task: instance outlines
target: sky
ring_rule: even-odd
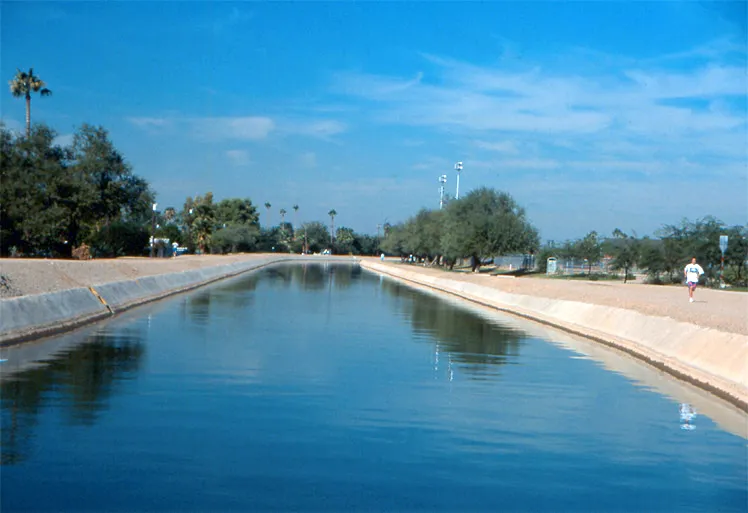
[[[0,1],[0,75],[10,81],[17,68],[33,68],[53,92],[53,96],[32,99],[32,122],[44,122],[55,129],[64,145],[82,123],[104,126],[137,175],[147,178],[157,193],[159,207],[181,207],[186,197],[213,191],[215,198],[247,197],[260,207],[262,224],[279,222],[279,209],[299,204],[298,221],[326,220],[329,209],[337,210],[336,225],[374,234],[379,224],[401,222],[422,208],[439,209],[439,175],[447,174],[446,192],[455,196],[455,163],[461,160],[460,196],[483,185],[510,193],[523,208],[545,241],[577,238],[592,230],[607,236],[616,228],[641,236],[652,234],[663,225],[711,215],[731,225],[748,223],[747,2],[333,2],[18,2]],[[0,93],[0,116],[9,129],[23,130],[24,100],[12,98],[7,85]]]

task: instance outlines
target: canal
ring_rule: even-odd
[[[1,511],[530,511],[747,511],[746,429],[748,416],[718,399],[622,355],[592,343],[498,313],[415,290],[349,265],[298,264],[277,266],[145,306],[57,338],[3,350],[1,391],[0,506]],[[680,415],[683,403],[696,410],[696,416]]]

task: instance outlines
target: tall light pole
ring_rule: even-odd
[[[447,181],[447,175],[444,174],[439,177],[440,186],[439,190],[440,194],[440,211],[443,207],[444,203],[444,191],[445,185]]]
[[[454,167],[457,173],[456,195],[454,199],[459,199],[459,186],[460,174],[463,168],[463,163],[461,162],[457,162]]]
[[[155,218],[157,206],[157,203],[152,203],[152,223],[151,238],[150,257],[152,258],[154,257],[155,237]]]

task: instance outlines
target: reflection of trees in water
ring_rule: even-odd
[[[26,370],[4,380],[0,385],[2,424],[2,446],[0,452],[0,465],[12,464],[22,461],[31,450],[33,438],[33,429],[37,422],[37,415],[49,402],[64,405],[69,421],[75,424],[93,424],[115,390],[116,383],[133,375],[138,369],[146,348],[140,338],[127,333],[122,335],[98,334],[91,336],[88,341],[45,362],[43,366]]]
[[[349,287],[352,281],[360,277],[362,271],[359,265],[323,263],[304,263],[272,266],[247,276],[238,278],[226,284],[189,295],[181,305],[182,318],[203,326],[207,326],[211,317],[211,310],[215,309],[225,315],[227,310],[241,310],[251,307],[255,297],[253,293],[260,281],[270,282],[275,287],[287,288],[296,285],[302,290],[310,290],[341,289]]]
[[[256,289],[258,278],[255,274],[244,277],[240,277],[227,283],[210,289],[199,291],[186,297],[182,304],[181,314],[183,319],[189,319],[199,324],[207,324],[211,314],[212,307],[237,309],[241,310],[250,307],[254,300],[252,292]]]
[[[479,316],[433,296],[415,291],[392,280],[382,280],[382,286],[385,291],[395,297],[398,309],[407,315],[415,331],[427,334],[442,346],[440,350],[450,352],[454,361],[469,364],[466,368],[467,372],[476,372],[485,371],[487,365],[500,365],[506,363],[507,357],[518,355],[521,342],[525,337],[522,332],[495,324]]]
[[[265,278],[271,278],[277,283],[282,283],[287,286],[298,284],[302,290],[320,290],[334,286],[335,288],[340,289],[349,287],[352,281],[361,275],[361,268],[357,265],[326,263],[301,263],[275,266],[264,271]]]

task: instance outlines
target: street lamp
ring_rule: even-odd
[[[439,190],[440,194],[440,207],[438,208],[442,209],[444,204],[444,188],[447,181],[447,176],[448,175],[444,174],[439,177],[440,186]]]
[[[150,257],[152,258],[154,257],[155,235],[155,221],[156,211],[158,204],[153,202],[152,207],[152,223],[151,238]]]
[[[457,162],[454,167],[457,173],[457,177],[456,194],[455,199],[459,199],[459,187],[460,173],[463,169],[463,163],[461,162]]]

